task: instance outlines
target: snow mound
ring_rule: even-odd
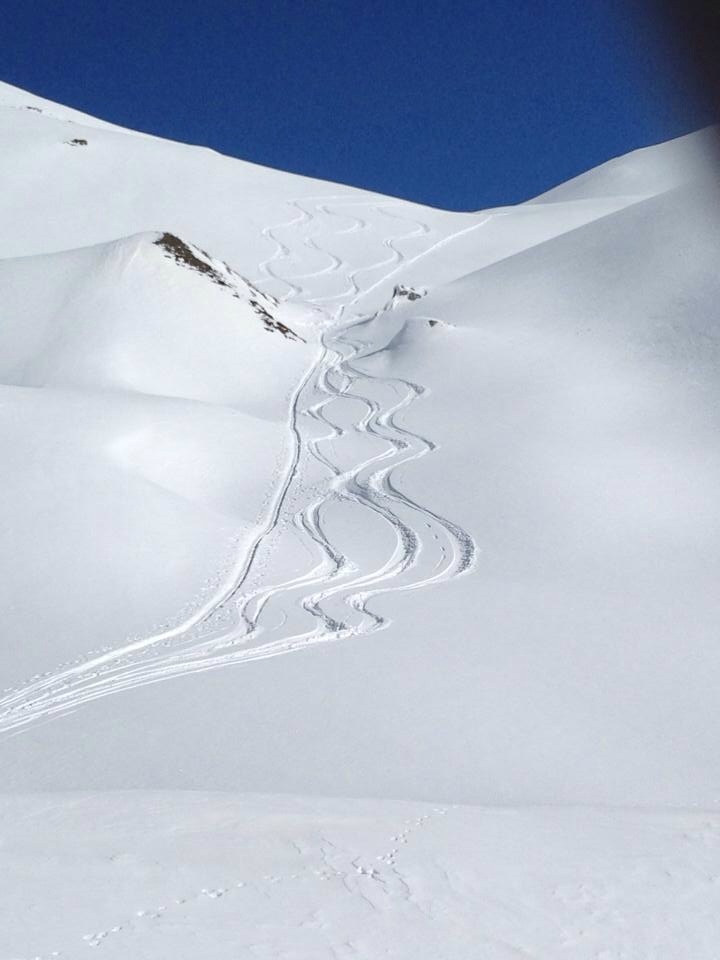
[[[108,243],[60,253],[0,261],[0,434],[9,453],[0,466],[0,526],[5,546],[0,589],[7,638],[42,637],[39,642],[13,646],[5,681],[32,674],[46,655],[58,663],[132,634],[152,632],[167,620],[181,621],[226,581],[263,526],[273,489],[286,466],[293,440],[288,425],[294,391],[317,354],[316,311],[282,304],[258,290],[227,265],[170,233],[147,232]]]
[[[144,233],[106,244],[62,253],[0,262],[0,382],[21,386],[121,390],[229,405],[266,417],[285,418],[286,393],[268,388],[268,383],[294,383],[312,354],[312,312],[284,305],[256,289],[224,263],[168,233]]]

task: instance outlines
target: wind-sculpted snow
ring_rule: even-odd
[[[261,266],[254,285],[281,300],[303,300],[326,311],[321,353],[294,396],[289,427],[294,437],[293,453],[262,532],[221,593],[182,624],[85,657],[6,692],[0,703],[0,732],[18,730],[35,721],[74,710],[83,703],[141,685],[304,649],[313,645],[362,636],[387,627],[389,620],[373,608],[373,598],[395,591],[416,590],[447,581],[471,569],[475,554],[474,541],[460,526],[402,492],[397,472],[438,449],[433,439],[409,430],[401,421],[403,411],[428,395],[421,383],[362,372],[355,361],[383,348],[384,333],[377,315],[363,316],[362,298],[380,291],[388,302],[379,320],[406,296],[415,299],[421,294],[396,287],[392,281],[405,264],[419,259],[450,239],[419,220],[409,219],[400,203],[360,203],[355,198],[323,197],[290,203],[295,212],[285,221],[263,232],[277,248]],[[347,526],[361,533],[348,539],[354,545],[365,540],[361,556],[344,545]]]

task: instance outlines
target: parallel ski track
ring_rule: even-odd
[[[422,458],[436,449],[435,442],[403,427],[397,419],[402,411],[428,392],[420,385],[404,380],[372,377],[353,364],[376,349],[374,342],[358,335],[373,318],[351,315],[359,300],[407,265],[452,240],[457,234],[443,236],[410,259],[400,249],[401,242],[430,235],[429,226],[391,211],[393,201],[361,201],[341,196],[308,198],[290,204],[297,212],[288,220],[262,232],[275,243],[275,251],[259,268],[264,279],[287,286],[285,298],[309,301],[331,313],[334,322],[322,334],[322,352],[294,395],[290,423],[295,440],[291,461],[264,528],[245,557],[238,564],[227,586],[182,625],[79,660],[8,691],[0,700],[0,733],[20,732],[31,723],[69,712],[88,702],[116,692],[222,666],[275,656],[319,644],[385,629],[389,622],[367,606],[373,597],[395,591],[415,590],[453,578],[469,570],[476,556],[473,539],[458,526],[400,491],[394,476],[400,466]],[[318,561],[299,576],[250,590],[245,587],[259,550],[277,529],[303,453],[315,459],[328,473],[327,486],[290,521],[312,544]],[[328,264],[313,273],[291,275],[278,271],[281,264],[294,259],[291,248],[276,235],[280,231],[296,231],[320,217],[349,222],[348,227],[334,231],[334,237],[369,229],[367,221],[355,214],[364,208],[411,227],[407,233],[383,238],[380,244],[387,255],[377,262],[354,270],[333,252],[324,249],[309,235],[301,244],[327,257]],[[373,513],[394,532],[395,548],[376,569],[363,572],[334,546],[323,528],[323,511],[336,500]],[[364,405],[365,411],[353,428],[383,442],[382,451],[343,472],[324,451],[347,432],[328,417],[329,408],[347,398]],[[269,604],[296,604],[307,613],[313,628],[266,640],[261,616]],[[313,295],[309,283],[346,268],[347,290],[332,296]],[[320,437],[305,438],[301,425],[302,414],[326,430]],[[364,395],[363,388],[370,393],[378,388],[395,396],[387,405]],[[363,287],[362,275],[370,275],[371,282]],[[354,616],[356,624],[345,623],[347,616]],[[481,226],[484,220],[459,233]]]

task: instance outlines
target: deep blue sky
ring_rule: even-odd
[[[178,140],[200,143],[245,159],[461,210],[523,200],[613,156],[702,126],[708,118],[692,99],[641,0],[449,0],[445,3],[299,0],[192,0],[63,0],[3,0],[0,33],[0,79],[120,124]]]

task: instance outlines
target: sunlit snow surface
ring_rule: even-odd
[[[0,762],[6,796],[0,828],[1,957],[224,957],[586,958],[596,960],[716,957],[720,882],[717,629],[720,600],[718,260],[720,233],[712,134],[705,132],[615,160],[522,206],[458,215],[263,168],[113,127],[0,85],[0,430],[3,440]]]
[[[561,808],[489,808],[393,801],[331,800],[146,792],[10,798],[0,809],[0,835],[7,878],[3,878],[3,957],[198,958],[316,958],[324,960],[386,957],[459,960],[537,958],[692,960],[716,955],[720,883],[718,872],[719,820],[704,813]]]

